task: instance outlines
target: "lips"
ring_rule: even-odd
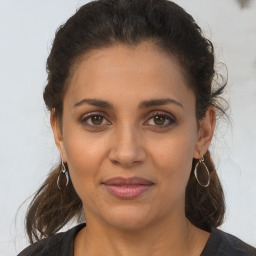
[[[110,179],[103,183],[106,185],[115,185],[119,186],[126,185],[149,185],[153,184],[153,182],[149,180],[142,178],[138,177],[126,178],[119,177],[115,177]]]
[[[103,183],[108,191],[109,192],[113,195],[121,199],[133,199],[139,196],[149,190],[154,184],[152,181],[142,178],[138,177],[126,178],[119,177],[115,177],[108,180],[104,182]]]

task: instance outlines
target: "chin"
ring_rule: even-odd
[[[138,207],[132,206],[121,206],[119,207],[113,207],[109,213],[105,217],[106,221],[112,226],[120,230],[131,231],[138,230],[144,228],[151,223],[150,218],[149,211],[146,211],[146,209],[138,209]]]

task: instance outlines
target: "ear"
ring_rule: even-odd
[[[199,122],[199,129],[197,141],[195,146],[194,157],[194,158],[198,159],[207,152],[207,151],[212,139],[215,127],[216,116],[216,112],[214,106],[210,106],[206,112],[205,117],[201,120]]]
[[[52,129],[54,136],[56,146],[57,146],[61,156],[62,156],[64,162],[66,162],[66,156],[64,148],[63,138],[62,131],[59,121],[55,113],[55,109],[52,109],[50,116],[50,120]]]

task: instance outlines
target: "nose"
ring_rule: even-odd
[[[143,163],[145,161],[146,157],[145,145],[143,145],[143,141],[139,133],[136,128],[136,127],[129,126],[125,127],[123,126],[116,130],[112,141],[112,146],[109,155],[109,159],[113,164],[118,165],[125,167],[129,167]]]

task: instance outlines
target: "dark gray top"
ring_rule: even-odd
[[[17,256],[73,256],[74,239],[76,235],[86,224],[80,224],[67,231],[56,234],[48,238],[43,239],[29,246],[24,250]],[[205,247],[203,251],[200,256],[256,256],[256,249],[242,241],[234,236],[224,232],[218,229],[212,228],[211,234]]]

